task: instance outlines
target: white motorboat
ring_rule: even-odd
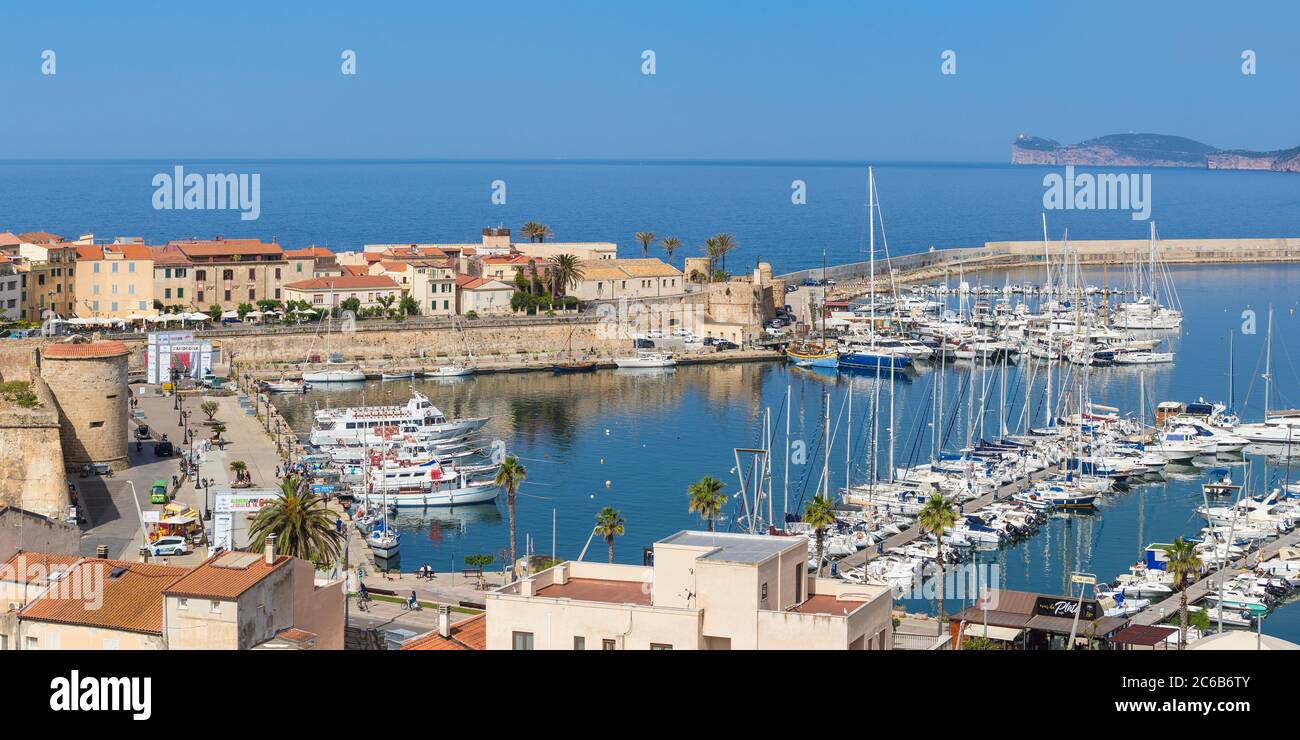
[[[462,480],[463,485],[455,488],[431,488],[426,490],[377,492],[373,493],[360,493],[356,495],[367,504],[385,501],[399,508],[413,508],[460,505],[488,502],[495,499],[500,489],[492,481],[466,482]]]
[[[1136,365],[1165,364],[1174,362],[1174,354],[1170,352],[1159,352],[1137,351],[1116,353],[1112,361],[1119,365]]]
[[[284,379],[277,381],[270,381],[265,383],[265,387],[268,392],[277,393],[305,393],[311,389],[311,384],[303,380],[295,381]]]
[[[676,366],[676,361],[669,353],[650,351],[641,351],[636,357],[624,358],[615,358],[615,364],[620,368],[668,368]]]
[[[387,373],[381,373],[381,380],[385,381],[396,380],[406,380],[415,378],[415,373],[410,371],[405,372]]]
[[[431,372],[423,372],[424,377],[441,378],[463,377],[474,373],[474,368],[467,366],[455,364],[440,366]]]
[[[1187,461],[1204,454],[1214,454],[1217,449],[1217,443],[1213,441],[1205,441],[1194,432],[1171,431],[1162,433],[1157,443],[1150,449],[1171,462]]]

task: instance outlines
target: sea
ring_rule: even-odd
[[[842,162],[436,161],[28,161],[0,163],[0,230],[143,237],[150,244],[181,237],[257,237],[295,248],[314,245],[349,251],[368,243],[475,242],[482,227],[548,223],[557,241],[614,241],[622,256],[641,256],[636,231],[678,236],[685,246],[673,258],[699,254],[709,235],[728,231],[740,245],[727,264],[734,273],[766,261],[778,272],[866,259],[866,164]],[[870,476],[873,422],[880,471],[888,465],[887,400],[873,418],[872,399],[894,397],[894,460],[899,466],[924,462],[932,452],[935,383],[943,383],[946,450],[966,442],[969,389],[985,387],[982,436],[995,436],[1001,414],[1011,429],[1023,424],[1026,384],[1034,423],[1042,423],[1044,378],[1027,363],[1006,368],[1007,401],[1002,402],[1002,377],[960,363],[879,381],[871,374],[799,370],[777,362],[678,367],[669,371],[604,370],[588,375],[514,374],[413,382],[450,416],[488,416],[487,440],[501,440],[528,470],[517,504],[520,549],[561,558],[605,559],[608,547],[591,533],[597,510],[612,505],[627,523],[613,550],[617,562],[640,564],[655,540],[704,523],[687,510],[687,485],[709,474],[723,481],[732,495],[741,489],[736,449],[759,447],[765,418],[770,419],[774,449],[774,509],[798,510],[816,491],[828,453],[832,491]],[[1169,268],[1185,318],[1181,331],[1162,335],[1177,361],[1164,367],[1091,369],[1084,379],[1093,400],[1148,419],[1162,400],[1231,399],[1243,421],[1262,418],[1265,333],[1270,308],[1273,316],[1272,408],[1298,407],[1300,378],[1295,361],[1300,265],[1213,265]],[[980,558],[1003,588],[1069,595],[1071,572],[1090,572],[1105,582],[1127,571],[1149,545],[1196,533],[1206,467],[1225,467],[1256,491],[1300,476],[1283,457],[1249,454],[1239,459],[1213,459],[1106,498],[1096,513],[1053,516],[1035,536]],[[881,163],[874,165],[885,233],[876,246],[896,254],[1042,236],[1043,178],[1057,169],[990,164]],[[1300,237],[1300,176],[1280,173],[1156,169],[1132,171],[1151,175],[1152,214],[1161,238]],[[488,554],[502,562],[508,541],[504,501],[482,505],[401,513],[396,522],[403,536],[401,566],[459,570],[469,555]],[[180,164],[190,173],[259,173],[262,203],[257,221],[240,220],[239,211],[154,210],[152,178]],[[411,382],[373,382],[278,399],[281,410],[302,432],[316,407],[404,401]],[[1052,239],[1147,238],[1150,225],[1126,211],[1048,211]],[[1285,604],[1263,622],[1264,632],[1300,642],[1300,608]],[[980,275],[987,285],[1044,281],[1040,272]],[[1085,272],[1085,282],[1125,287],[1126,271]],[[736,528],[738,499],[732,498],[719,528]],[[786,423],[790,445],[807,453],[785,470]],[[972,603],[968,592],[945,600],[948,612]],[[937,611],[932,599],[905,602],[909,611]],[[829,397],[832,435],[823,440],[822,409]],[[807,202],[791,200],[802,181]],[[504,183],[505,203],[492,202]]]

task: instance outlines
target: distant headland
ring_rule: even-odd
[[[1290,172],[1300,172],[1300,147],[1276,151],[1224,150],[1184,137],[1156,134],[1114,134],[1092,139],[1073,145],[1063,145],[1055,140],[1020,134],[1012,144],[1012,164],[1165,167],[1182,167],[1237,170],[1260,170]]]

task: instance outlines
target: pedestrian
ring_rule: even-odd
[[[278,464],[275,468],[275,476],[277,479],[280,478],[280,468]]]

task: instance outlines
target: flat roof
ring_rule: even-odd
[[[810,596],[806,601],[789,609],[792,612],[810,614],[819,614],[837,616],[847,616],[867,602],[864,598],[857,598],[847,595],[843,598],[838,598],[834,595],[820,594]]]
[[[682,531],[661,540],[655,544],[678,545],[696,547],[717,548],[713,551],[698,558],[724,562],[759,563],[795,545],[796,538],[784,536],[688,531]]]
[[[536,591],[535,596],[547,598],[564,598],[576,600],[620,604],[635,604],[649,606],[652,602],[652,584],[647,582],[582,578],[570,578],[567,583],[548,585]]]

